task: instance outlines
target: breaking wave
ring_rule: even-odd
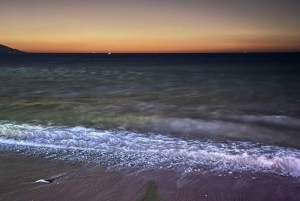
[[[77,126],[78,127],[54,126],[50,125],[46,126],[29,124],[23,124],[6,121],[0,121],[0,150],[7,149],[33,155],[37,155],[55,159],[81,161],[106,164],[110,168],[131,167],[145,169],[153,168],[170,169],[174,169],[186,172],[237,172],[244,171],[265,172],[296,177],[300,177],[300,151],[296,149],[261,144],[248,142],[236,141],[219,142],[210,140],[188,140],[160,134],[131,132],[123,130],[116,131],[108,130],[101,130]]]

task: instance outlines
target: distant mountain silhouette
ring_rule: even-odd
[[[11,48],[0,44],[0,54],[22,54],[27,53],[16,49]]]

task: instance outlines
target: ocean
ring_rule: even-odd
[[[199,174],[229,174],[245,172],[276,175],[296,178],[300,178],[300,53],[197,54],[113,54],[44,54],[0,55],[0,151],[29,156],[36,156],[54,160],[101,164],[111,170],[133,169],[139,171],[158,169],[175,171],[182,175]]]

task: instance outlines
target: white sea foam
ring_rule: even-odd
[[[89,154],[88,162],[97,162],[104,159],[110,165],[115,167],[130,166],[152,168],[173,168],[188,171],[197,171],[201,170],[210,171],[240,171],[244,170],[270,172],[298,177],[300,177],[300,151],[295,149],[255,144],[248,142],[216,142],[209,140],[186,140],[169,136],[157,134],[144,134],[125,131],[118,131],[100,130],[82,127],[46,126],[26,124],[18,124],[6,121],[0,122],[0,147],[2,149],[1,145],[22,146],[38,149],[43,148],[36,153],[46,152],[53,155],[54,158],[67,159],[78,158],[75,152],[69,152],[67,156],[61,156],[51,153],[66,149],[75,150],[79,150],[87,153],[93,151],[95,158]],[[52,149],[47,151],[43,149]],[[106,155],[102,153],[111,153]]]

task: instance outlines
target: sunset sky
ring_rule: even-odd
[[[300,0],[146,0],[33,0],[0,0],[0,43],[15,48],[29,52],[212,52],[295,51],[300,51]]]

